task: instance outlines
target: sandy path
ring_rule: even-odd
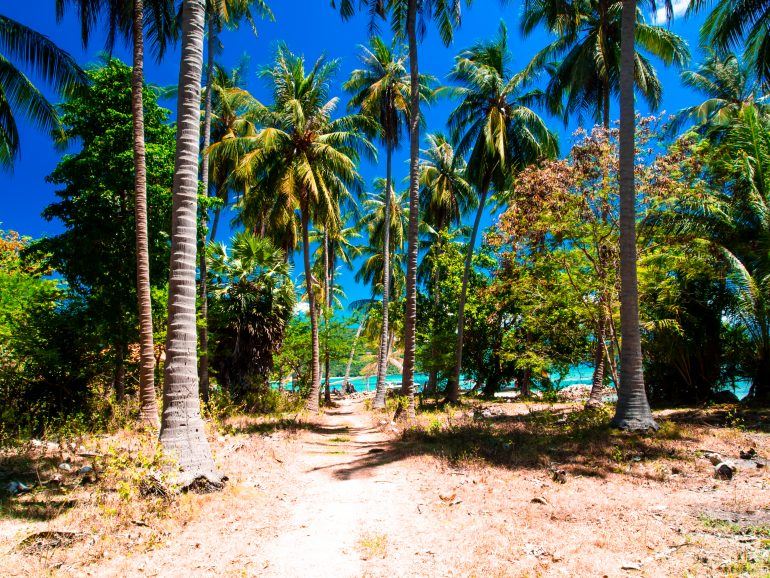
[[[431,536],[423,520],[417,518],[422,471],[404,470],[399,453],[390,446],[391,435],[380,430],[362,408],[362,401],[343,400],[295,439],[288,439],[279,432],[258,441],[267,445],[260,455],[228,459],[223,455],[222,469],[232,477],[224,493],[213,495],[199,515],[176,536],[167,536],[162,544],[143,554],[133,552],[111,558],[85,569],[91,576],[141,575],[150,576],[196,576],[352,577],[389,575],[414,575],[417,535]],[[241,439],[257,444],[253,435]]]
[[[302,483],[301,499],[294,504],[287,528],[276,538],[264,544],[259,551],[266,561],[263,576],[364,576],[367,572],[368,558],[380,558],[393,549],[408,514],[415,510],[417,502],[414,489],[403,472],[396,467],[389,467],[389,436],[370,425],[369,419],[359,411],[361,403],[344,400],[338,408],[328,412],[319,427],[301,441],[301,452],[293,466],[292,478]]]

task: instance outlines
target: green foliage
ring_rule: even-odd
[[[284,335],[295,304],[294,286],[289,275],[289,267],[281,250],[275,248],[269,240],[259,238],[248,232],[240,232],[233,238],[230,251],[223,245],[210,245],[208,251],[211,296],[210,325],[214,344],[212,366],[219,383],[229,394],[236,403],[246,403],[249,408],[259,408],[270,394],[269,377],[273,367],[273,356],[280,350]]]
[[[63,102],[61,106],[66,141],[80,146],[78,151],[64,156],[47,181],[61,187],[57,192],[59,201],[47,207],[43,215],[48,220],[58,219],[65,227],[64,233],[36,241],[30,248],[31,253],[38,256],[66,280],[70,295],[82,306],[85,322],[78,331],[91,335],[98,344],[97,349],[107,349],[100,359],[112,359],[116,367],[121,365],[138,333],[136,286],[135,227],[133,194],[134,176],[131,101],[131,68],[115,59],[108,59],[101,65],[88,71],[92,85]],[[175,129],[167,123],[169,112],[158,106],[151,90],[145,90],[145,136],[147,152],[147,178],[150,276],[155,295],[167,283],[169,256],[170,198],[174,167]],[[163,311],[165,303],[156,301],[153,305],[156,311]]]

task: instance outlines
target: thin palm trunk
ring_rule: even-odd
[[[594,369],[591,391],[585,407],[589,408],[601,406],[604,381],[605,366],[604,319],[604,313],[600,312],[597,325],[596,338],[597,342],[595,346]]]
[[[200,382],[200,393],[204,402],[208,402],[210,390],[208,349],[208,312],[206,247],[207,241],[208,207],[201,211],[201,239],[202,251],[200,257],[200,311],[201,321],[199,338],[200,342],[199,378]],[[204,110],[204,121],[203,148],[201,168],[201,189],[204,195],[209,195],[209,155],[208,150],[211,140],[212,94],[211,86],[217,26],[212,13],[208,19],[208,36],[206,82],[206,92]]]
[[[172,202],[172,222],[169,288],[168,322],[162,420],[160,440],[165,450],[176,458],[179,465],[182,485],[188,486],[203,478],[215,486],[221,486],[221,476],[217,473],[201,416],[197,369],[196,290],[197,206],[200,136],[200,100],[205,14],[205,0],[184,0],[182,18],[182,45],[179,81],[177,136]]]
[[[638,303],[636,233],[635,228],[635,183],[634,178],[635,142],[634,81],[636,0],[623,0],[621,37],[620,113],[621,121],[619,143],[620,233],[621,321],[621,346],[620,379],[616,412],[612,422],[615,427],[631,430],[657,429],[657,425],[652,416],[646,394],[643,375]]]
[[[319,412],[320,382],[320,356],[318,319],[313,290],[312,274],[310,262],[309,221],[308,207],[304,204],[301,208],[302,233],[303,241],[303,253],[306,287],[311,325],[311,344],[312,348],[311,367],[311,381],[310,394],[306,406],[309,412]]]
[[[134,0],[133,13],[133,60],[132,83],[133,147],[135,177],[135,208],[137,283],[137,294],[139,318],[140,348],[140,374],[139,379],[140,419],[156,430],[159,426],[158,410],[154,378],[155,366],[150,278],[147,210],[146,157],[144,131],[143,91],[144,38],[143,0]]]
[[[354,357],[356,348],[367,319],[368,317],[368,310],[367,313],[360,322],[352,345],[350,355],[346,367],[345,375],[343,381],[343,386],[345,393],[349,393],[351,384],[350,381],[350,376],[352,364]]]
[[[460,297],[458,307],[457,342],[455,353],[455,364],[452,378],[448,384],[447,393],[447,401],[456,404],[459,400],[460,381],[462,369],[463,344],[464,334],[464,314],[467,297],[467,290],[475,244],[488,193],[489,185],[487,181],[483,183],[479,203],[466,253]]]
[[[410,167],[409,210],[406,291],[406,307],[404,323],[404,355],[402,375],[402,393],[408,397],[406,419],[413,419],[415,415],[414,397],[415,393],[414,378],[415,348],[417,305],[416,293],[417,281],[419,198],[419,155],[420,133],[420,104],[418,54],[416,24],[417,0],[408,0],[407,15],[407,30],[410,67],[410,112],[409,121],[410,143]]]
[[[438,258],[439,254],[434,254],[433,279],[431,284],[432,298],[434,310],[434,325],[431,340],[431,358],[435,364],[438,354],[434,336],[436,332],[436,324],[435,317],[438,311],[440,294],[438,284],[439,286],[440,275],[437,267],[435,263]],[[434,394],[438,388],[438,371],[435,366],[430,369],[428,380],[423,391],[424,396]],[[438,228],[439,233],[442,228]],[[436,246],[434,242],[434,251]]]
[[[382,306],[382,325],[378,355],[377,377],[376,392],[372,407],[376,409],[381,409],[385,407],[386,390],[387,360],[387,347],[389,331],[389,303],[390,281],[390,236],[392,169],[392,145],[388,143],[386,155],[386,190],[384,212],[383,251],[383,283]]]
[[[324,400],[327,405],[331,405],[330,380],[330,365],[329,342],[328,324],[331,311],[331,293],[333,289],[331,278],[332,274],[331,269],[331,261],[329,251],[329,240],[326,228],[324,231],[324,261],[326,298],[324,320],[326,332],[325,339],[324,364],[325,385],[324,392]]]

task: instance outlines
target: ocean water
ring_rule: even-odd
[[[586,365],[581,365],[573,368],[561,380],[559,374],[553,374],[551,378],[557,390],[574,385],[591,385],[593,370],[592,366]],[[376,376],[357,376],[350,379],[357,391],[373,391],[376,387]],[[743,380],[737,382],[734,392],[740,400],[749,393],[750,382]],[[428,382],[428,374],[415,373],[415,382],[419,390]],[[401,375],[387,375],[387,382],[393,387],[400,385],[402,380]],[[333,390],[341,387],[345,377],[332,377],[329,382]],[[472,380],[464,380],[461,386],[464,389],[470,389],[474,384]]]

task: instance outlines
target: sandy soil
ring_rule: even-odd
[[[412,443],[400,441],[397,428],[364,410],[362,401],[345,400],[317,420],[292,433],[278,429],[268,434],[238,433],[216,439],[217,461],[231,477],[224,493],[190,497],[186,518],[170,522],[148,542],[150,529],[141,527],[118,536],[102,536],[68,554],[20,555],[14,547],[26,532],[66,527],[67,519],[23,523],[0,518],[0,563],[5,575],[140,576],[288,576],[349,577],[372,576],[701,576],[741,575],[741,561],[749,561],[748,569],[769,568],[752,564],[770,552],[770,500],[768,469],[741,469],[731,482],[714,480],[712,464],[694,456],[703,446],[728,455],[738,447],[770,448],[767,433],[689,429],[684,439],[676,442],[679,454],[654,460],[630,460],[612,472],[581,464],[559,464],[567,473],[566,483],[554,482],[549,463],[519,468],[494,466],[474,459],[453,466]],[[508,415],[531,410],[519,403],[504,407]]]

